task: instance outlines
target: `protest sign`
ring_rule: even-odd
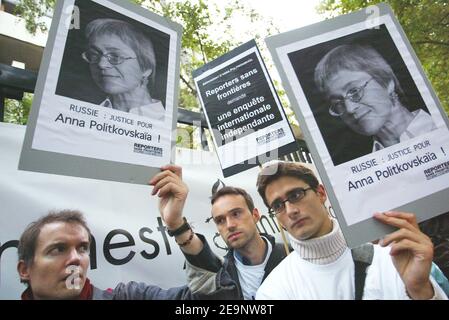
[[[255,41],[250,41],[215,60],[194,71],[193,76],[198,91],[198,95],[211,131],[219,160],[225,177],[232,175],[283,155],[296,151],[297,147],[294,136],[256,44]]]
[[[408,40],[389,6],[380,4],[360,11],[282,34],[267,39],[268,46],[277,66],[311,152],[320,156],[314,158],[316,166],[325,184],[333,207],[349,245],[353,246],[379,238],[392,230],[371,218],[374,213],[395,209],[416,213],[419,222],[448,211],[449,181],[449,139],[448,120]]]
[[[163,165],[172,161],[177,115],[176,109],[178,92],[181,27],[143,8],[124,1],[110,0],[83,1],[79,0],[58,1],[39,74],[32,108],[20,161],[19,168],[25,170],[134,183],[145,183]]]

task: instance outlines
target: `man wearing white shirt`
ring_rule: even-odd
[[[258,290],[256,299],[356,299],[355,268],[355,259],[351,251],[347,246],[337,220],[331,218],[324,205],[327,198],[324,188],[319,182],[311,170],[298,163],[278,162],[264,167],[259,174],[257,183],[258,191],[270,211],[276,214],[280,222],[288,231],[294,251],[273,270]],[[361,299],[447,299],[446,295],[430,274],[433,255],[433,245],[430,239],[419,230],[414,214],[401,212],[375,213],[374,217],[381,222],[398,228],[398,230],[384,237],[379,244],[373,246],[372,261],[366,270],[366,277],[361,295]]]

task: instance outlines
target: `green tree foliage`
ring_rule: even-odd
[[[33,94],[25,93],[23,99],[20,101],[10,99],[6,99],[5,108],[5,122],[26,125],[30,111],[33,98]]]
[[[437,94],[447,114],[449,114],[449,46],[449,1],[439,0],[386,0],[382,1],[376,0],[322,0],[318,9],[320,13],[326,14],[330,17],[351,12],[381,2],[385,2],[389,3],[400,22],[424,68],[425,71]]]
[[[54,7],[56,3],[56,0],[20,0],[17,4],[15,10],[17,15],[21,16],[25,21],[27,29],[33,34],[38,30],[47,31],[47,27],[45,23],[41,21],[41,18],[49,12],[52,12]]]
[[[181,80],[179,106],[194,111],[199,111],[200,109],[196,95],[196,89],[191,75],[193,70],[233,49],[240,44],[254,38],[261,39],[277,31],[272,21],[264,18],[252,9],[244,5],[238,0],[228,0],[223,4],[218,5],[219,1],[193,0],[178,1],[174,0],[133,0],[133,2],[151,11],[166,17],[182,25],[184,29],[182,38],[181,67],[180,74]],[[16,10],[18,14],[25,19],[28,30],[35,33],[37,29],[46,30],[44,25],[37,22],[45,13],[52,10],[55,4],[55,0],[20,0]],[[178,145],[183,147],[194,148],[199,146],[193,144],[193,139],[188,140],[184,131],[178,139]],[[245,20],[249,27],[247,31],[237,29],[233,24],[239,18]],[[182,130],[189,132],[191,138],[195,128],[182,126]]]
[[[254,38],[259,39],[271,33],[275,28],[272,22],[265,19],[252,9],[247,7],[236,0],[229,1],[223,7],[205,0],[191,1],[172,1],[148,0],[142,2],[142,6],[146,7],[153,11],[181,24],[183,28],[181,63],[181,95],[180,106],[198,110],[199,106],[196,97],[196,91],[191,75],[192,71],[231,50],[243,42]],[[244,17],[249,25],[262,21],[265,23],[265,30],[251,30],[246,33],[242,30],[237,30],[232,24],[235,18]]]
[[[258,13],[242,4],[237,0],[229,1],[223,7],[205,0],[193,1],[170,1],[149,0],[141,2],[141,5],[159,14],[167,17],[183,26],[180,79],[181,77],[179,106],[196,112],[200,110],[195,87],[192,76],[192,71],[233,49],[244,41],[254,38],[259,39],[276,29],[271,21],[266,21],[265,30],[255,29],[245,34],[242,30],[238,30],[231,24],[240,17],[244,17],[249,25],[264,20]],[[177,129],[184,132],[178,134],[178,146],[193,148],[200,147],[193,144],[193,135],[200,133],[194,131],[200,129],[187,126],[182,126]],[[185,130],[191,134],[185,134]]]

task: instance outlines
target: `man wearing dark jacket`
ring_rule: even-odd
[[[160,212],[170,235],[174,236],[187,260],[187,271],[189,279],[189,288],[196,293],[206,294],[221,293],[222,297],[229,299],[241,299],[250,300],[255,298],[255,294],[262,282],[286,255],[283,245],[275,243],[274,238],[269,235],[259,233],[255,224],[260,220],[260,215],[249,194],[241,188],[229,187],[224,187],[213,195],[211,201],[211,218],[215,223],[220,234],[230,250],[228,252],[223,261],[213,253],[204,237],[193,232],[182,213],[189,189],[182,180],[182,169],[177,166],[170,165],[162,168],[163,171],[150,180],[150,185],[154,186],[152,194],[160,196]],[[233,279],[234,285],[224,285],[225,281],[215,281],[218,279]]]
[[[90,232],[82,214],[77,211],[66,210],[59,212],[51,213],[30,224],[25,230],[20,238],[18,250],[19,260],[17,268],[21,281],[29,286],[21,295],[23,300],[36,300],[49,299],[53,300],[66,299],[89,300],[134,300],[201,299],[205,297],[193,295],[187,286],[178,287],[165,290],[157,286],[134,282],[120,283],[112,290],[101,290],[92,285],[87,277],[87,271],[90,262],[89,251],[91,241]],[[217,295],[209,298],[221,298]]]

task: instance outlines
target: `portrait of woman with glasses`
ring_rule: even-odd
[[[165,113],[165,109],[161,101],[152,97],[149,90],[154,86],[156,71],[156,56],[152,40],[141,31],[125,21],[114,19],[101,19],[92,20],[86,27],[85,34],[87,41],[87,48],[81,55],[82,59],[88,64],[91,76],[97,87],[105,94],[106,99],[99,104],[106,107],[155,119],[163,120]]]
[[[378,51],[368,45],[356,45],[347,44],[337,46],[325,54],[315,67],[314,74],[315,83],[319,91],[324,94],[328,102],[328,111],[329,115],[341,121],[350,129],[358,134],[372,138],[372,151],[374,152],[418,136],[436,129],[435,125],[430,115],[418,106],[406,106],[403,91],[399,82],[392,69]]]

